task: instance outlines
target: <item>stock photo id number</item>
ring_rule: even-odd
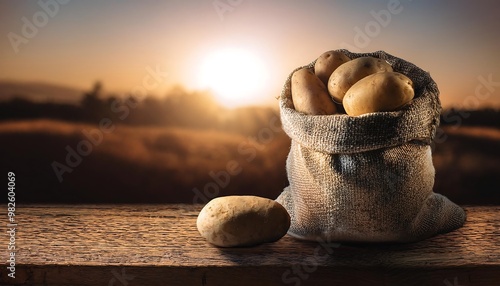
[[[16,181],[16,177],[14,172],[8,172],[7,194],[8,198],[7,209],[7,218],[8,216],[7,229],[8,241],[7,250],[8,252],[7,269],[9,272],[7,275],[11,278],[15,278],[16,268],[16,231],[17,227],[16,212],[15,195]]]

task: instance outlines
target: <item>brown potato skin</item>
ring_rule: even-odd
[[[220,247],[235,247],[257,245],[263,243],[277,241],[286,234],[290,226],[290,217],[286,209],[276,201],[262,197],[252,196],[239,196],[235,195],[216,198],[207,203],[200,212],[196,222],[196,226],[201,236],[205,238],[210,243]]]
[[[323,83],[314,73],[311,69],[303,68],[293,73],[291,80],[291,85],[292,99],[295,109],[300,112],[311,115],[328,115],[336,113],[336,107]]]
[[[343,103],[346,113],[351,116],[357,116],[368,113],[374,112],[393,111],[397,110],[410,102],[414,96],[413,84],[411,79],[400,73],[394,72],[382,72],[370,75],[363,78],[354,84],[348,91],[343,99]]]
[[[316,75],[326,86],[330,77],[334,70],[335,70],[341,65],[351,60],[345,54],[338,51],[331,50],[333,51],[328,51],[319,56],[315,63],[314,70]]]
[[[331,75],[328,82],[328,91],[335,102],[342,103],[344,97],[346,93],[356,82],[369,75],[379,72],[393,71],[392,67],[384,60],[373,57],[360,57],[347,62],[338,67]]]

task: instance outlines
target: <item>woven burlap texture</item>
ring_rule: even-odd
[[[384,59],[397,71],[413,80],[416,97],[410,104],[395,112],[379,112],[353,117],[344,114],[312,116],[297,112],[293,107],[290,82],[294,70],[286,80],[280,99],[280,114],[284,130],[292,140],[286,166],[289,184],[276,200],[286,208],[291,217],[291,225],[288,234],[300,239],[354,242],[408,242],[420,240],[461,227],[466,217],[464,210],[442,195],[433,192],[435,171],[432,160],[430,145],[435,135],[441,110],[438,87],[429,74],[411,63],[382,51],[371,53],[352,53],[346,50],[339,50],[352,59],[364,56],[370,56]],[[305,67],[314,67],[314,61]]]

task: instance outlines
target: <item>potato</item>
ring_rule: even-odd
[[[343,103],[346,113],[351,116],[357,116],[365,113],[387,111],[395,111],[408,103],[413,99],[414,95],[413,83],[410,79],[401,73],[393,72],[382,72],[373,74],[365,77],[353,85],[348,91],[343,99]]]
[[[254,196],[228,196],[212,199],[200,212],[197,219],[197,228],[201,235],[211,243],[217,246],[224,247],[231,247],[255,245],[267,242],[273,242],[278,240],[286,234],[290,226],[290,216],[284,207],[275,201],[265,198]]]
[[[344,53],[337,51],[332,50],[324,53],[317,58],[314,68],[315,73],[326,86],[330,77],[334,70],[335,70],[341,65],[349,61],[351,59],[344,54]]]
[[[338,67],[331,75],[328,82],[328,91],[335,102],[341,103],[346,93],[352,85],[361,79],[371,74],[379,72],[393,71],[392,67],[384,60],[373,57],[360,57],[347,62]]]
[[[303,68],[293,73],[291,80],[291,85],[292,99],[295,109],[300,112],[311,115],[325,115],[334,114],[336,111],[336,107],[329,94],[326,87],[318,77],[313,73],[311,69]]]

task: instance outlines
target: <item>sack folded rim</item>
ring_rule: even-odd
[[[439,98],[439,91],[436,84],[429,74],[413,64],[383,51],[378,51],[370,53],[354,53],[344,49],[337,50],[342,52],[352,59],[365,56],[370,56],[383,59],[390,63],[394,71],[404,74],[414,82],[415,98],[408,104],[399,110],[390,112],[375,112],[354,117],[346,114],[322,115],[307,115],[294,110],[291,95],[291,77],[294,72],[302,68],[313,68],[316,60],[307,65],[294,69],[287,78],[280,96],[280,114],[283,128],[289,137],[305,147],[330,154],[363,152],[398,145],[412,141],[419,141],[424,144],[430,144],[435,136],[436,130],[439,125],[439,118],[441,111],[441,106]]]

